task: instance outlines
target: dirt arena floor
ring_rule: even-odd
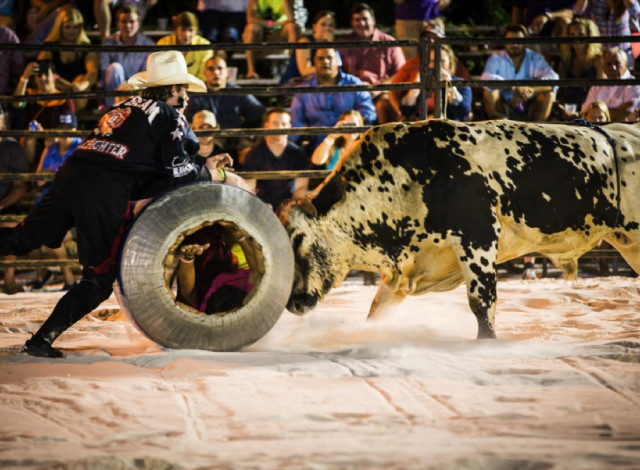
[[[574,282],[551,279],[528,281],[513,279],[500,281],[496,340],[475,341],[476,322],[467,305],[464,287],[408,299],[396,315],[374,323],[364,321],[376,287],[364,286],[360,278],[350,278],[305,318],[285,312],[268,335],[242,352],[230,353],[162,349],[140,334],[112,298],[65,333],[55,344],[66,352],[66,359],[51,360],[20,355],[20,347],[46,318],[61,292],[0,295],[0,468],[111,469],[145,468],[368,469],[640,469],[640,280],[627,277],[593,277]]]

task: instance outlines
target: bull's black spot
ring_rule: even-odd
[[[410,217],[408,216],[398,220],[392,219],[383,211],[381,218],[366,222],[366,227],[362,223],[358,226],[353,228],[351,235],[356,245],[366,249],[380,250],[383,255],[394,262],[397,262],[402,252],[409,244],[416,230],[410,229]]]
[[[395,185],[395,181],[392,174],[389,171],[385,170],[378,175],[379,179],[382,184],[388,183],[392,185]]]
[[[490,305],[494,305],[496,301],[496,288],[497,280],[495,270],[495,263],[493,263],[493,269],[485,272],[480,266],[474,263],[472,263],[468,266],[475,276],[479,284],[477,294],[480,299],[482,305],[487,309]]]
[[[317,195],[313,198],[312,202],[317,211],[318,215],[324,215],[336,203],[344,196],[346,188],[340,174],[336,173],[328,180]]]
[[[604,193],[605,188],[610,187],[606,172],[599,171],[591,165],[587,165],[588,156],[583,148],[576,142],[566,145],[557,135],[544,133],[536,129],[522,128],[522,137],[517,140],[519,159],[511,157],[507,159],[507,177],[512,181],[512,185],[500,180],[504,192],[500,197],[503,212],[511,215],[517,221],[525,219],[528,226],[537,228],[544,233],[555,233],[568,229],[579,230],[584,229],[585,218],[589,214],[593,216],[595,225],[612,223],[617,211],[611,196]]]

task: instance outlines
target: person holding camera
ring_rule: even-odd
[[[99,74],[99,59],[96,51],[81,51],[53,50],[40,52],[37,60],[50,60],[57,72],[56,83],[57,88],[66,93],[90,90],[97,82]],[[90,45],[91,43],[84,28],[84,19],[81,12],[75,8],[63,8],[59,12],[49,34],[43,42],[47,43],[65,45]],[[89,101],[86,97],[75,101],[76,109],[84,109]]]
[[[16,128],[27,128],[33,131],[41,131],[48,128],[56,128],[61,114],[75,114],[75,105],[73,100],[59,99],[56,100],[18,101],[13,103],[14,111],[14,121]],[[55,71],[52,63],[48,60],[38,60],[27,65],[16,87],[14,96],[24,96],[28,94],[58,94],[62,92],[57,88],[55,80]],[[31,169],[35,170],[38,158],[46,146],[52,143],[42,139],[27,137],[21,142],[25,149]]]
[[[347,132],[342,134],[328,134],[325,138],[314,150],[310,161],[317,166],[322,166],[331,171],[345,152],[354,141],[359,137],[360,133],[351,132]],[[364,119],[358,110],[347,110],[340,115],[338,121],[334,126],[338,129],[348,127],[360,127],[364,125]]]

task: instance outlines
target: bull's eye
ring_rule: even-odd
[[[292,244],[294,252],[295,253],[297,253],[306,235],[302,234],[298,234],[293,237]]]

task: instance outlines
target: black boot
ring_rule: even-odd
[[[52,346],[49,342],[44,339],[36,334],[31,337],[31,339],[27,340],[23,349],[22,352],[32,356],[40,357],[61,358],[65,355],[60,351]]]
[[[107,289],[98,282],[83,280],[79,283],[74,285],[58,302],[51,314],[32,338],[25,343],[24,352],[30,355],[44,357],[64,357],[60,351],[51,346],[57,337],[95,308],[110,295],[110,285]]]

